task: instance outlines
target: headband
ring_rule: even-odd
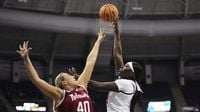
[[[133,67],[133,63],[132,62],[128,62],[124,65],[128,65],[132,71],[133,72],[135,72]]]

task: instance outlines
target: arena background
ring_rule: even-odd
[[[198,112],[200,108],[200,6],[200,0],[0,0],[0,83],[0,112],[6,112],[29,111],[31,106],[32,111],[39,111],[39,109],[49,112],[52,112],[52,107],[51,100],[43,95],[30,81],[26,76],[22,60],[16,52],[19,44],[26,40],[30,41],[30,45],[33,49],[30,55],[36,68],[44,79],[52,84],[56,75],[62,71],[67,71],[69,67],[74,66],[79,73],[82,71],[86,57],[97,36],[98,29],[101,27],[98,16],[98,12],[101,6],[108,3],[116,5],[120,13],[120,17],[119,24],[122,41],[123,51],[125,61],[134,60],[142,64],[145,70],[145,78],[141,83],[144,93],[142,98],[143,102],[137,105],[137,112],[145,112],[148,108],[154,108],[154,111],[161,112]],[[114,79],[112,51],[113,39],[113,35],[108,33],[101,49],[93,74],[92,79],[100,81],[109,81]],[[106,102],[107,92],[90,89],[90,94],[93,99],[96,112],[106,112]],[[161,101],[165,104],[157,104],[158,108],[155,105],[151,106],[149,102]]]

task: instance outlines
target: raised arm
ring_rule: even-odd
[[[122,53],[122,48],[120,35],[118,27],[118,22],[117,24],[118,18],[115,19],[117,20],[113,23],[114,35],[115,36],[114,39],[113,53],[115,65],[115,69],[118,71],[120,67],[122,67],[124,65]]]
[[[62,98],[62,95],[63,93],[61,89],[49,84],[40,78],[37,72],[32,64],[32,63],[29,57],[29,51],[33,48],[28,47],[28,41],[26,41],[22,44],[24,45],[19,45],[19,50],[16,51],[20,54],[20,55],[23,60],[26,71],[28,76],[34,85],[38,87],[43,93],[54,100],[58,100]]]
[[[94,68],[94,64],[95,65],[99,50],[100,45],[102,42],[105,36],[104,31],[103,32],[100,28],[100,31],[98,35],[98,38],[93,47],[87,58],[86,63],[86,64],[83,71],[78,79],[79,84],[87,88],[88,83],[89,81]]]

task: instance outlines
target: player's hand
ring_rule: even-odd
[[[73,67],[71,67],[68,69],[70,73],[70,74],[74,75],[72,74],[77,74],[76,69]]]
[[[100,28],[98,35],[98,41],[102,42],[105,36],[105,32],[103,28]]]
[[[23,59],[29,56],[29,51],[33,48],[29,47],[28,46],[29,41],[24,41],[22,45],[19,45],[19,50],[15,51],[20,54],[20,55]]]
[[[70,67],[68,70],[71,75],[75,76],[75,79],[78,79],[79,75],[74,67]]]
[[[112,25],[114,32],[118,31],[118,24],[119,16],[115,18],[114,22],[112,22]]]

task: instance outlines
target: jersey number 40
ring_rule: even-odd
[[[80,102],[78,103],[77,112],[90,112],[90,106],[89,101],[82,101],[84,102]]]

